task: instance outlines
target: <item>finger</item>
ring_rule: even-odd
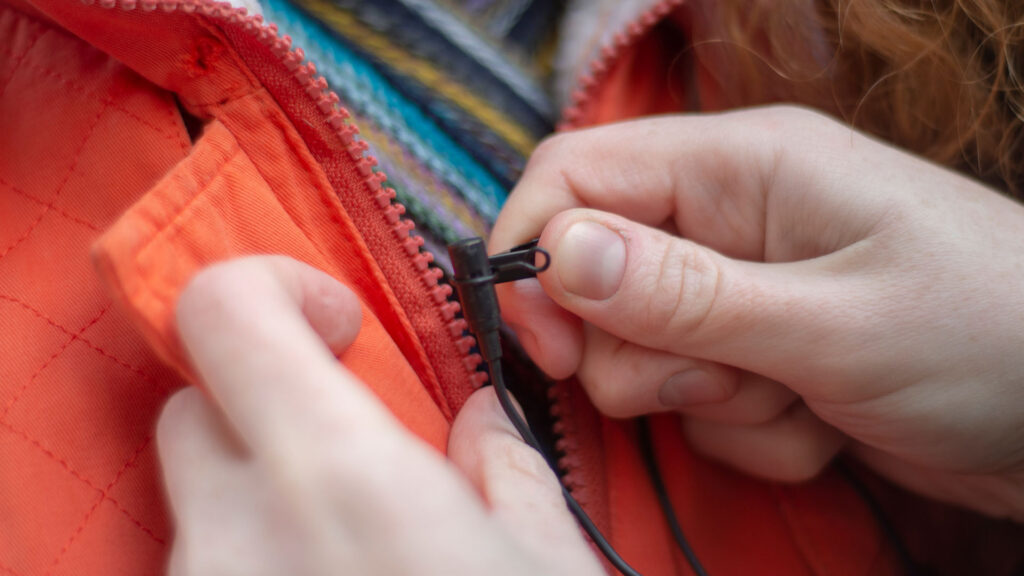
[[[722,365],[643,347],[623,340],[587,323],[584,327],[585,349],[577,376],[594,405],[604,414],[617,418],[625,418],[650,413],[688,408],[704,404],[726,402],[736,393],[739,380],[739,371]]]
[[[254,451],[271,450],[279,456],[291,456],[296,447],[312,446],[347,436],[389,432],[395,422],[367,388],[339,364],[320,334],[326,334],[336,345],[351,340],[360,315],[358,299],[347,289],[325,274],[298,262],[282,258],[249,258],[215,266],[199,274],[184,291],[178,303],[177,320],[181,338],[199,375],[236,430]]]
[[[286,557],[277,550],[270,551],[279,540],[280,518],[272,530],[267,524],[265,477],[255,474],[244,450],[225,423],[222,415],[198,388],[190,387],[175,393],[164,407],[157,425],[157,444],[164,484],[175,525],[175,535],[167,573],[174,575],[203,574],[240,574],[253,575],[290,573],[282,566],[275,566],[272,560]],[[224,550],[254,550],[253,543],[259,543],[261,554],[223,554]]]
[[[677,411],[694,418],[732,424],[749,425],[764,423],[777,417],[799,398],[787,387],[759,375],[718,364],[642,347],[622,340],[590,325],[585,325],[586,345],[578,377],[594,405],[606,415],[623,418],[656,412]]]
[[[716,214],[723,203],[739,210],[727,218],[706,218],[697,229],[688,230],[689,217],[674,225],[683,235],[736,247],[739,255],[754,257],[763,240],[763,212],[761,168],[767,165],[772,147],[767,144],[770,131],[737,133],[734,127],[751,114],[738,113],[718,115],[662,117],[610,125],[558,135],[544,141],[532,155],[522,177],[507,200],[495,224],[490,241],[492,251],[502,251],[539,234],[547,222],[558,213],[573,208],[588,207],[614,213],[654,227],[675,219],[677,214]]]
[[[302,313],[309,325],[335,355],[339,355],[353,343],[358,334],[361,323],[362,313],[358,298],[349,289],[327,274],[289,258],[272,256],[259,258],[269,267],[274,278],[281,282],[284,288],[299,306]]]
[[[558,305],[545,294],[539,282],[533,278],[520,281],[498,285],[497,290],[503,303],[502,314],[516,334],[528,355],[552,379],[564,379],[576,373],[581,359],[582,343],[579,319]],[[537,333],[544,334],[543,346],[537,338]]]
[[[174,394],[165,405],[158,421],[156,439],[165,485],[172,507],[179,515],[193,510],[196,502],[207,502],[202,494],[223,489],[225,481],[238,476],[238,472],[244,465],[245,454],[224,424],[221,416],[199,389],[189,387]]]
[[[559,481],[542,456],[535,450],[524,443],[500,407],[493,388],[487,387],[473,394],[455,420],[449,442],[449,457],[467,476],[491,507],[492,514],[500,520],[528,551],[545,560],[547,565],[555,568],[552,573],[570,574],[599,573],[599,567],[565,503]]]
[[[815,477],[842,449],[847,439],[840,432],[820,420],[804,404],[797,404],[780,417],[767,423],[753,426],[738,426],[688,419],[684,424],[690,444],[698,451],[748,474],[771,480],[790,482],[800,482]]]
[[[813,258],[839,249],[867,236],[892,206],[892,195],[882,190],[848,193],[849,183],[857,181],[859,164],[847,158],[869,158],[879,167],[896,163],[878,144],[818,114],[790,107],[772,107],[719,114],[663,117],[606,126],[564,134],[545,141],[533,155],[519,183],[507,201],[495,225],[489,246],[496,253],[539,234],[556,215],[572,208],[588,207],[616,214],[648,226],[677,230],[680,235],[730,258],[753,261],[791,261]],[[502,306],[512,310],[504,315],[509,323],[528,326],[528,318],[518,316],[531,308],[514,304],[515,294],[502,293]],[[546,349],[552,343],[537,331],[537,349]],[[577,330],[563,322],[560,332]]]
[[[829,251],[861,237],[865,223],[886,212],[885,191],[865,191],[852,204],[842,185],[858,175],[860,167],[836,160],[854,155],[878,155],[880,145],[819,113],[789,106],[774,106],[715,114],[663,116],[565,133],[545,140],[532,155],[523,175],[505,204],[491,234],[491,251],[502,251],[538,235],[550,219],[564,210],[586,207],[614,213],[648,226],[673,228],[683,236],[729,256],[747,260],[787,260],[799,258],[798,252]],[[843,214],[843,227],[822,215]]]
[[[786,386],[757,374],[742,371],[739,375],[736,391],[732,397],[721,403],[707,403],[686,408],[681,410],[688,418],[726,424],[748,426],[766,423],[779,417],[799,401],[799,396]]]
[[[835,379],[834,365],[844,351],[862,348],[861,333],[848,327],[864,325],[861,285],[836,276],[831,270],[858,256],[856,251],[831,255],[804,262],[765,264],[732,260],[697,244],[610,214],[583,209],[561,213],[549,224],[541,238],[541,245],[551,252],[552,268],[538,277],[547,294],[561,306],[590,323],[626,341],[649,348],[721,363],[764,375],[787,384],[812,386]],[[536,333],[540,347],[548,345],[547,334]],[[814,392],[796,387],[797,393]]]

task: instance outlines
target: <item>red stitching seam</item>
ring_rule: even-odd
[[[109,304],[94,318],[75,334],[26,303],[16,299],[0,295],[0,299],[15,303],[72,337],[36,371],[8,404],[0,418],[0,424],[35,447],[51,460],[57,463],[70,475],[100,493],[101,497],[92,507],[81,524],[52,563],[50,570],[57,566],[61,558],[84,529],[92,515],[104,500],[108,500],[135,526],[159,544],[167,543],[145,526],[115,499],[109,496],[109,492],[114,488],[128,468],[151,441],[152,436],[148,436],[123,465],[106,489],[102,490],[72,468],[68,463],[46,448],[37,440],[3,420],[19,397],[43,370],[76,340],[81,340],[99,353],[152,382],[151,377],[81,337],[88,328],[96,324],[109,309]],[[59,196],[74,170],[84,148],[106,110],[112,107],[155,131],[160,135],[177,143],[187,152],[189,147],[179,137],[168,135],[159,128],[114,102],[109,98],[103,98],[103,105],[75,155],[72,164],[51,201],[47,203],[19,189],[2,179],[0,181],[15,193],[47,208],[32,224],[24,235],[0,254],[1,259],[28,237],[51,209],[66,218],[98,232],[98,227],[86,221],[71,215],[52,204]],[[18,57],[9,76],[0,86],[0,96],[4,93],[9,82],[29,52],[49,29],[42,29]],[[76,83],[42,67],[33,66],[38,70],[49,74],[72,88]],[[10,567],[0,563],[0,570],[15,576],[21,576]],[[13,56],[6,48],[3,53]]]
[[[83,151],[103,115],[109,107],[109,103],[104,103],[99,112],[93,120],[89,129],[83,139],[81,144],[76,152],[70,165],[65,175],[51,201],[55,202],[60,195],[75,169]],[[0,260],[30,236],[32,232],[39,224],[49,211],[49,207],[40,214],[40,215],[30,226],[28,230],[17,240],[9,247],[0,254]]]
[[[50,30],[49,28],[44,28],[40,26],[40,28],[34,39],[32,39],[27,48],[22,53],[15,57],[12,51],[8,49],[4,49],[4,54],[10,57],[14,57],[11,73],[8,76],[0,86],[0,96],[2,96],[9,84],[20,67],[24,59],[35,46],[44,34]],[[24,20],[29,21],[26,17]]]
[[[142,443],[125,463],[117,473],[114,478],[102,492],[99,499],[87,513],[85,517],[62,549],[55,558],[47,571],[48,576],[59,563],[63,556],[84,530],[91,518],[102,502],[106,499],[109,492],[118,482],[125,472],[151,440],[153,436],[147,436]]]
[[[184,145],[180,135],[169,134],[159,127],[125,108],[109,96],[100,96],[100,101],[121,112],[154,131],[163,138],[173,141],[180,146]],[[24,68],[39,72],[74,90],[95,94],[97,90],[85,84],[76,81],[63,75],[56,71],[38,64],[28,64]],[[0,53],[12,54],[0,49]]]
[[[11,409],[21,396],[44,370],[58,357],[89,328],[96,324],[110,308],[110,304],[107,304],[95,317],[79,330],[76,334],[72,334],[70,338],[48,359],[31,376],[25,384],[21,387],[7,404],[0,416],[0,420],[4,420]]]
[[[29,237],[29,236],[39,224],[48,212],[49,208],[45,208],[40,214],[31,224],[25,233],[20,237],[10,246],[1,253],[0,254],[0,260],[4,257],[12,250],[18,246],[22,242]]]
[[[168,91],[163,91],[158,94],[164,105],[163,112],[167,119],[168,124],[177,125],[179,129],[174,130],[181,144],[183,151],[187,153],[190,149],[192,144],[186,128],[184,126],[184,120],[179,109],[180,108],[175,94]]]
[[[0,177],[0,184],[6,187],[15,193],[33,202],[46,207],[55,211],[62,216],[72,221],[82,225],[96,232],[101,232],[100,228],[93,224],[82,219],[78,218],[55,206],[50,202],[44,201],[16,187],[11,183]]]
[[[103,356],[114,362],[120,366],[132,372],[141,378],[147,383],[165,390],[169,390],[169,388],[156,380],[151,375],[146,373],[140,368],[134,366],[108,352],[85,337],[80,336],[79,340],[86,345]]]
[[[144,525],[137,519],[115,499],[108,495],[107,495],[106,499],[110,502],[134,525],[153,539],[153,540],[162,545],[166,545],[166,541]]]
[[[142,378],[145,382],[161,388],[169,389],[157,381],[150,375],[146,373],[140,368],[131,365],[110,353],[80,334],[78,334],[77,339],[98,353],[132,372]],[[68,335],[75,336],[75,334],[68,329],[42,313],[22,300],[0,294],[0,300],[10,302],[19,305],[54,327]]]
[[[25,432],[15,428],[0,417],[0,425],[32,445],[49,458],[60,465],[69,474],[91,488],[102,493],[101,489],[74,469],[65,461],[44,446],[37,440],[31,437]],[[159,385],[154,379],[137,368],[130,365],[89,341],[81,335],[85,328],[78,334],[77,339],[109,359],[143,377],[147,381]],[[75,334],[29,305],[18,299],[0,295],[0,299],[19,305],[56,328],[71,336],[65,347],[75,340]],[[145,526],[116,500],[108,495],[106,499],[112,502],[119,511],[126,516],[128,520],[160,544],[167,543],[150,529]],[[100,318],[98,317],[88,325],[94,324]],[[103,313],[110,309],[109,304]]]
[[[71,467],[67,462],[55,454],[25,432],[14,427],[6,421],[0,420],[0,427],[5,428],[12,433],[20,437],[34,446],[38,449],[45,455],[65,469],[70,475],[97,491],[102,492],[100,488]]]
[[[33,307],[21,300],[16,298],[0,294],[0,300],[7,301],[19,305],[54,327],[72,337],[75,334],[68,329],[42,313]]]
[[[101,494],[100,498],[97,499],[96,503],[92,506],[68,541],[60,551],[47,569],[46,576],[52,573],[53,569],[58,565],[60,560],[84,529],[95,512],[105,499],[105,495]]]
[[[70,466],[67,462],[45,447],[40,442],[23,431],[16,428],[4,421],[0,421],[0,425],[30,444],[52,461],[56,463],[70,475],[92,489],[102,494],[103,490]],[[135,525],[160,544],[167,544],[164,540],[155,534],[152,530],[147,528],[115,499],[108,494],[104,498],[112,503]],[[151,439],[151,437],[147,437],[143,444],[129,460],[128,465],[134,460]]]

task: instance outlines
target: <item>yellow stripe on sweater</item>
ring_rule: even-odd
[[[300,4],[343,36],[381,59],[394,69],[416,80],[473,115],[507,142],[512,148],[526,156],[535,148],[536,141],[521,127],[474,94],[467,92],[466,88],[439,71],[436,65],[408,53],[392,43],[385,37],[363,27],[349,14],[322,0],[297,0]]]

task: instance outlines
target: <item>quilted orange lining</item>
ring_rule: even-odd
[[[76,3],[52,3],[50,17],[66,17],[83,31],[95,25],[111,50],[128,50],[137,68],[179,90],[177,98],[208,123],[195,146],[189,140],[173,95],[51,22],[47,16],[0,7],[0,115],[5,133],[0,143],[0,355],[0,495],[0,572],[14,575],[76,573],[155,573],[161,571],[170,537],[151,437],[162,401],[190,376],[173,327],[173,307],[178,293],[200,266],[242,254],[285,253],[331,273],[359,294],[365,311],[360,337],[342,359],[374,389],[409,428],[441,451],[445,448],[452,410],[411,324],[319,164],[270,94],[250,75],[214,27],[192,16],[114,13]],[[464,377],[465,396],[474,385]]]
[[[473,359],[460,352],[447,330],[460,331],[432,301],[440,294],[423,289],[418,269],[394,242],[395,229],[361,187],[368,177],[345,150],[302,83],[279,70],[282,57],[241,27],[221,27],[205,17],[183,13],[108,10],[63,0],[11,0],[20,8],[0,10],[0,287],[0,575],[160,573],[170,537],[152,441],[153,424],[162,401],[190,376],[174,334],[172,310],[177,293],[200,266],[232,256],[264,252],[285,253],[322,268],[354,288],[365,307],[361,336],[344,358],[416,434],[443,450],[450,417],[473,388]],[[799,487],[774,486],[750,480],[693,456],[684,445],[675,420],[665,417],[654,424],[659,461],[681,520],[712,573],[883,574],[893,571],[893,558],[863,504],[833,475]],[[578,494],[623,555],[648,574],[686,574],[689,569],[671,541],[638,458],[629,424],[598,418],[576,389],[573,412],[562,415],[566,439],[576,443]],[[596,104],[594,122],[668,108],[672,101],[629,99],[628,77],[650,75],[628,56]],[[196,144],[189,141],[177,103],[208,123]]]

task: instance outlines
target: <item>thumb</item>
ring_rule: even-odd
[[[560,483],[542,455],[523,441],[501,408],[493,387],[486,387],[474,393],[457,416],[449,440],[449,458],[467,476],[490,506],[492,513],[521,546],[536,557],[544,560],[552,574],[603,574],[600,565],[585,541],[565,503]]]
[[[538,276],[547,294],[559,305],[606,332],[641,346],[728,364],[787,382],[794,376],[807,375],[810,354],[840,337],[831,327],[842,314],[834,311],[842,306],[842,291],[835,276],[826,273],[836,265],[828,256],[809,261],[770,264],[733,260],[698,244],[612,214],[588,209],[573,209],[557,215],[546,227],[539,244],[551,253],[551,270]]]

